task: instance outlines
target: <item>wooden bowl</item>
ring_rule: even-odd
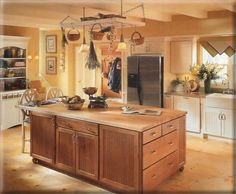
[[[81,110],[83,106],[84,102],[80,102],[82,103],[64,103],[64,104],[68,110]]]
[[[87,88],[83,88],[84,93],[88,95],[92,95],[96,93],[97,92],[97,88],[95,87],[85,87]]]

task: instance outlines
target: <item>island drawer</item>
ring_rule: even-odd
[[[57,126],[66,128],[81,132],[90,134],[94,135],[98,135],[98,124],[88,122],[72,119],[61,117],[56,117],[56,124]]]
[[[177,171],[178,167],[178,153],[179,152],[175,151],[158,162],[154,164],[145,170],[143,172],[143,191],[145,192],[149,192],[154,191],[157,189],[157,185],[167,178],[168,177]]]
[[[163,158],[176,150],[177,150],[178,142],[178,136],[177,131],[174,131],[162,137],[143,146],[143,169],[144,169]]]
[[[176,120],[173,120],[162,125],[162,135],[164,135],[171,132],[175,130],[178,130],[179,128],[179,119],[174,119]]]
[[[157,126],[148,130],[144,132],[143,133],[143,144],[145,144],[155,139],[156,139],[161,136],[161,125],[160,125],[158,126]]]

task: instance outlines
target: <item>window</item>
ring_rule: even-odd
[[[228,55],[227,55],[224,53],[220,55],[221,54],[218,54],[214,57],[211,56],[207,51],[207,50],[202,47],[202,63],[211,63],[218,64],[223,66],[223,68],[219,73],[220,78],[216,80],[215,81],[217,85],[222,84],[223,81],[227,79],[228,79],[228,69],[229,59]]]

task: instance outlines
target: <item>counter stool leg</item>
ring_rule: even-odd
[[[25,145],[25,133],[24,120],[22,123],[22,153],[24,153]]]

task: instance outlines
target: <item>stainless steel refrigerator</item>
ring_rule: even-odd
[[[163,56],[155,55],[152,56],[138,55],[136,56],[129,56],[127,59],[128,80],[127,97],[127,103],[134,104],[147,105],[154,106],[163,107],[163,60],[164,60]]]

